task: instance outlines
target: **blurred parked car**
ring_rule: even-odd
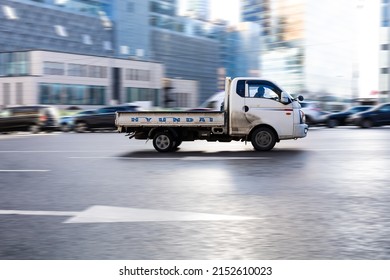
[[[306,118],[306,122],[309,126],[310,125],[320,124],[324,122],[325,118],[324,116],[325,114],[320,108],[318,103],[314,101],[302,101],[300,102],[302,109],[301,109],[304,113]]]
[[[348,109],[344,111],[335,113],[330,113],[332,114],[327,115],[326,120],[327,127],[332,128],[336,127],[340,125],[347,125],[348,123],[346,122],[348,117],[356,113],[357,113],[369,110],[373,106],[363,105],[361,106],[355,106]]]
[[[348,118],[348,121],[354,124],[363,128],[371,128],[369,127],[377,126],[390,125],[390,103],[385,103],[376,106],[370,110],[354,114]]]
[[[115,122],[116,111],[139,111],[139,106],[135,105],[122,105],[120,106],[113,106],[103,107],[94,111],[90,114],[82,115],[75,115],[73,120],[74,130],[79,133],[82,132],[98,130],[112,130],[116,129]]]
[[[60,118],[59,123],[60,127],[62,131],[67,132],[72,131],[74,128],[74,118],[78,116],[89,115],[94,113],[96,111],[92,110],[87,110],[85,111],[81,111],[74,115],[64,116]]]
[[[30,106],[15,106],[7,107],[0,111],[0,132],[29,131],[32,133],[37,133],[41,131],[53,131],[59,129],[58,119],[59,121],[59,114],[56,108],[51,106],[45,105],[32,105]]]
[[[225,96],[225,92],[223,91],[221,92],[219,92],[213,95],[206,100],[197,108],[194,108],[188,110],[190,111],[221,111]]]

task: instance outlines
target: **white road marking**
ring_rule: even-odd
[[[20,151],[14,150],[8,151],[4,150],[0,150],[0,153],[89,153],[108,152],[116,152],[112,150],[86,150],[88,151],[82,150],[72,150],[68,151],[64,150],[25,150],[18,150]]]
[[[218,157],[214,157],[216,156],[210,157],[199,157],[194,156],[190,157],[184,157],[183,160],[197,161],[206,160],[227,160],[262,160],[271,159],[268,157],[222,157],[224,156]]]
[[[51,170],[29,170],[25,169],[27,170],[0,170],[0,172],[48,172]]]
[[[13,210],[0,210],[0,215],[31,215],[36,216],[34,215],[43,216],[75,216],[79,214],[81,212],[55,211],[37,211]]]
[[[60,135],[60,133],[56,132],[52,132],[54,133],[40,133],[36,134],[28,133],[24,133],[6,134],[0,135],[0,140],[8,140],[21,137],[29,137],[46,136],[53,136]]]
[[[230,215],[212,214],[200,213],[196,212],[156,210],[149,209],[129,208],[122,207],[102,206],[97,205],[89,207],[85,210],[80,212],[66,211],[36,211],[14,210],[0,210],[0,215],[28,215],[51,216],[71,216],[62,223],[107,223],[130,222],[159,222],[182,221],[218,221],[241,220],[246,220],[259,219],[255,217]]]
[[[136,160],[173,160],[194,161],[206,161],[211,160],[209,161],[222,160],[260,160],[271,159],[268,157],[226,157],[220,156],[222,157],[218,157],[212,156],[214,157],[200,156],[199,157],[193,156],[190,156],[186,157],[154,157],[150,158],[146,157],[67,157],[70,159],[115,159]]]

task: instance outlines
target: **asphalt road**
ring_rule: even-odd
[[[221,259],[390,259],[390,127],[368,129],[350,128],[313,128],[306,139],[282,141],[271,152],[254,152],[250,143],[209,143],[200,141],[184,143],[175,154],[159,154],[153,148],[151,142],[129,140],[121,133],[59,133],[32,135],[24,134],[0,135],[0,259],[84,259],[146,259]]]

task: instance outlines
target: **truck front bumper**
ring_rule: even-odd
[[[298,124],[294,126],[294,138],[303,138],[307,136],[308,129],[308,125],[306,124]]]

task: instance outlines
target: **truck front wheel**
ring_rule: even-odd
[[[173,150],[175,144],[174,141],[172,134],[166,131],[156,133],[153,139],[153,145],[155,149],[159,152],[169,152]]]
[[[253,147],[258,151],[268,151],[272,149],[275,145],[277,139],[275,133],[269,128],[265,127],[262,127],[255,129],[256,130],[252,133],[251,140]]]

